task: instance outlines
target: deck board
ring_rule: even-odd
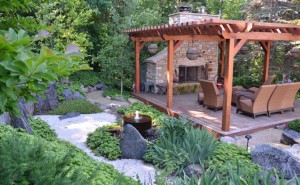
[[[220,135],[226,135],[230,136],[246,134],[283,124],[296,119],[300,119],[300,101],[295,101],[295,112],[291,111],[287,111],[282,114],[278,113],[271,114],[271,117],[264,115],[257,116],[254,120],[251,116],[240,113],[238,115],[236,112],[236,107],[232,105],[231,116],[230,129],[228,132],[222,131],[221,127],[222,123],[222,110],[216,111],[207,108],[203,108],[203,106],[198,104],[197,98],[197,94],[173,95],[173,105],[172,109],[168,110],[166,105],[167,99],[166,95],[159,95],[151,93],[132,93],[135,97],[149,104],[151,104],[158,108],[162,111],[167,112],[171,115],[176,115],[184,117],[192,121],[197,125],[214,131]]]

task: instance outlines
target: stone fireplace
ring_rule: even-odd
[[[217,80],[216,76],[218,71],[218,42],[206,41],[195,41],[184,41],[182,45],[174,52],[174,82],[183,83],[193,82],[197,82],[201,79]],[[167,83],[167,48],[166,48],[159,52],[155,55],[145,60],[144,72],[142,72],[141,77],[142,81],[149,83],[154,84],[154,91],[156,94],[157,90],[156,84]],[[211,15],[204,13],[200,14],[196,13],[181,12],[174,14],[170,15],[169,20],[169,24],[198,20],[206,18],[218,18],[220,17],[215,15]],[[194,47],[198,49],[201,55],[195,60],[189,60],[186,56],[186,52],[189,47]]]

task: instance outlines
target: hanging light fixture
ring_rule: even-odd
[[[158,49],[158,48],[157,44],[150,44],[148,47],[148,51],[151,53],[156,53]]]
[[[189,60],[196,60],[199,56],[200,54],[198,48],[194,47],[193,44],[193,39],[192,42],[192,47],[189,47],[187,50],[186,55]]]

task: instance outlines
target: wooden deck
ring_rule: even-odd
[[[250,116],[241,113],[237,114],[236,111],[236,107],[232,105],[231,116],[230,131],[226,132],[221,130],[222,114],[222,110],[216,111],[216,112],[210,109],[205,108],[197,103],[197,94],[173,95],[173,106],[171,110],[167,110],[166,103],[167,99],[166,95],[159,95],[151,93],[132,93],[133,96],[147,104],[153,105],[155,107],[164,112],[177,117],[180,116],[185,117],[196,124],[197,126],[208,129],[210,131],[215,131],[219,135],[225,135],[230,136],[241,135],[251,133],[278,125],[284,124],[288,122],[296,119],[300,119],[300,101],[295,101],[295,112],[291,111],[287,111],[282,114],[278,113],[271,114],[271,118],[264,115],[258,116],[254,119]]]

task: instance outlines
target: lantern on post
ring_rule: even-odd
[[[192,42],[192,47],[189,47],[187,50],[186,55],[189,60],[196,60],[199,56],[200,54],[198,48],[194,47],[193,44],[193,39]]]
[[[148,51],[151,53],[156,53],[158,49],[158,46],[155,44],[150,44],[148,47]]]

